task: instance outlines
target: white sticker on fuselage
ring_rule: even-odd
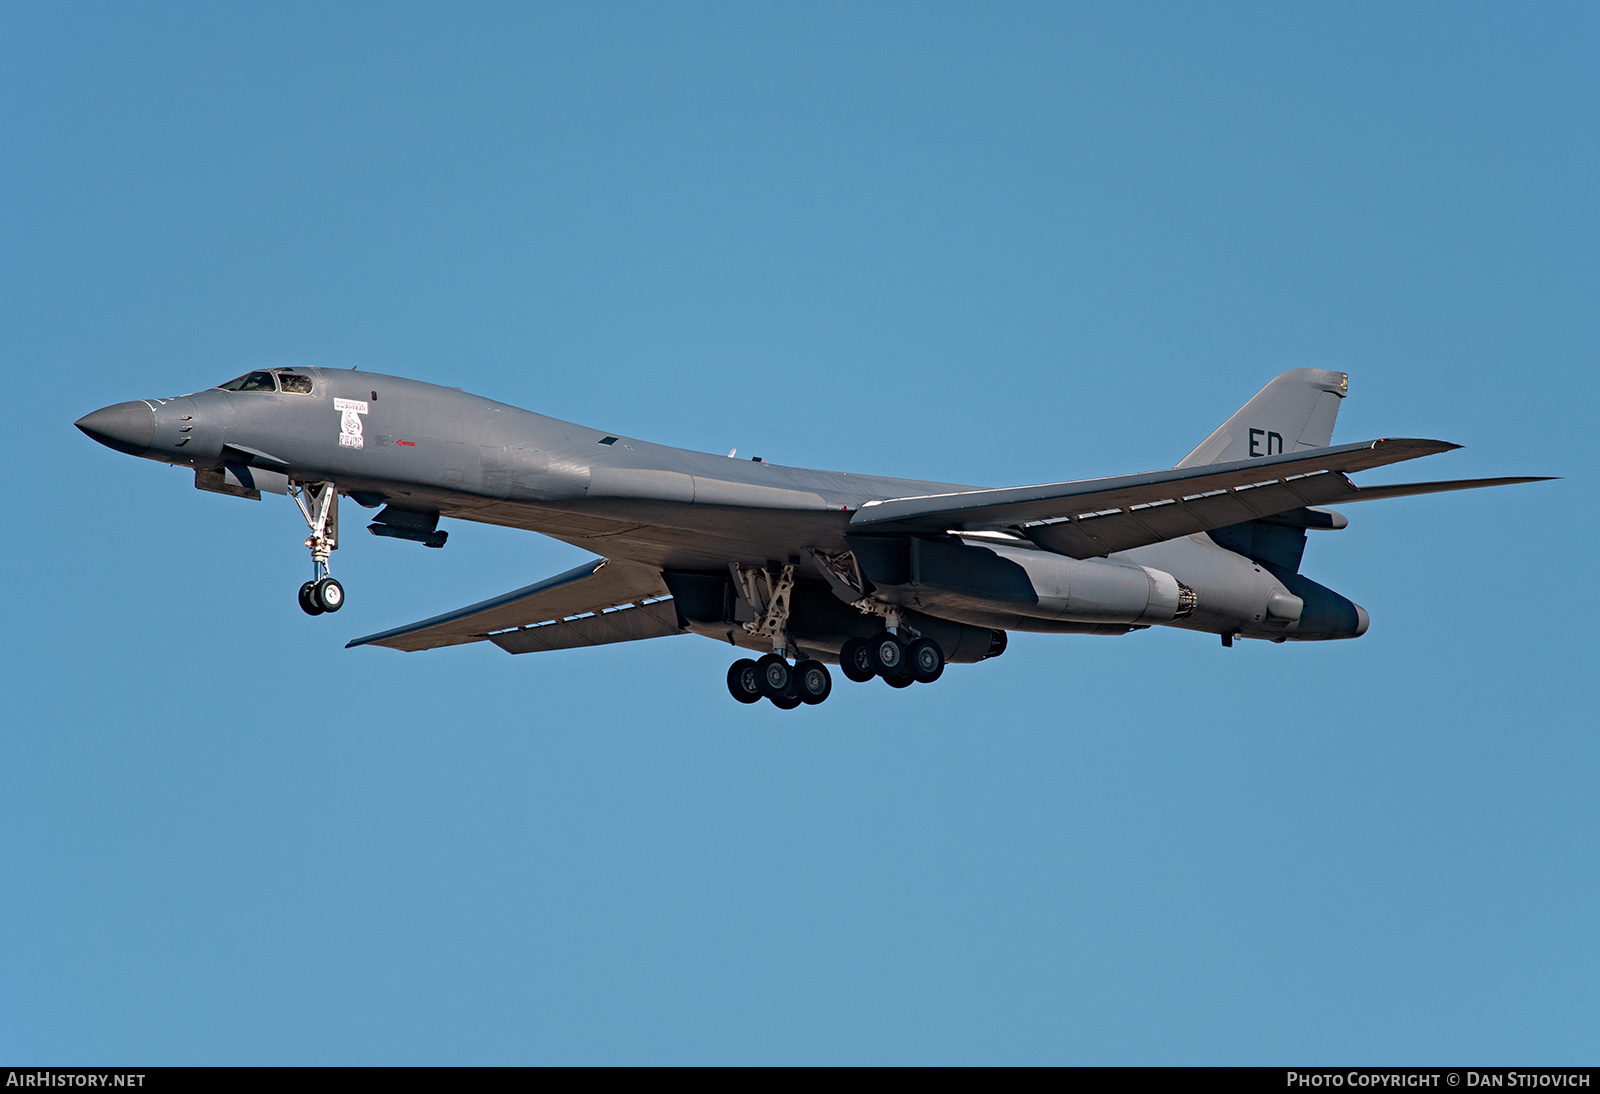
[[[363,448],[364,442],[360,416],[369,412],[368,402],[364,401],[341,399],[334,399],[334,408],[341,412],[341,430],[339,442],[342,447]]]

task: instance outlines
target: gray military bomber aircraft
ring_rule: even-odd
[[[1308,530],[1346,528],[1348,519],[1324,505],[1541,480],[1517,477],[1357,487],[1347,474],[1457,448],[1446,441],[1395,438],[1331,446],[1335,418],[1348,387],[1345,373],[1303,368],[1279,375],[1172,469],[1124,476],[995,489],[792,468],[671,448],[545,417],[452,388],[356,370],[278,369],[256,371],[191,396],[120,403],[95,411],[75,423],[88,436],[120,452],[193,468],[199,489],[259,500],[262,491],[290,495],[307,523],[314,574],[299,590],[299,606],[311,616],[340,610],[345,592],[328,567],[339,536],[338,496],[377,511],[368,532],[442,548],[441,515],[540,532],[603,555],[568,572],[466,608],[349,642],[410,651],[487,640],[513,654],[695,633],[753,651],[728,670],[728,690],[742,703],[767,699],[785,710],[829,698],[832,662],[854,682],[879,677],[895,688],[938,679],[947,663],[973,663],[1004,652],[1008,630],[1115,636],[1157,624],[1234,638],[1309,641],[1360,637],[1370,624],[1365,609],[1299,573]]]

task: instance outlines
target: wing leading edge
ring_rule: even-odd
[[[680,633],[670,594],[657,570],[597,559],[538,583],[444,614],[349,642],[346,646],[377,645],[409,652],[486,640],[513,654],[606,644]]]
[[[1358,488],[1345,474],[1455,449],[1460,446],[1439,440],[1395,438],[1238,461],[1091,480],[903,498],[864,504],[851,520],[852,530],[859,533],[1015,529],[1046,549],[1077,558],[1097,557],[1309,506],[1534,481],[1530,478],[1474,480]]]

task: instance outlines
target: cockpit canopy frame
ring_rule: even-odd
[[[313,381],[309,375],[285,369],[255,370],[222,384],[217,385],[218,389],[233,392],[277,393],[309,395],[313,393]]]

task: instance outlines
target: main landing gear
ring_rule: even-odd
[[[828,698],[832,689],[831,675],[826,665],[814,659],[806,658],[791,666],[783,656],[773,652],[756,660],[740,659],[729,668],[727,680],[730,693],[740,703],[753,704],[765,698],[781,709],[789,710],[799,706],[820,704]]]
[[[879,676],[891,687],[903,688],[915,683],[932,683],[942,675],[946,662],[942,649],[929,638],[917,638],[907,643],[900,635],[885,629],[869,640],[851,639],[844,643],[840,653],[842,671],[852,681],[865,682]]]
[[[841,670],[850,681],[865,682],[877,677],[896,689],[935,681],[942,675],[946,662],[942,649],[930,639],[918,638],[906,643],[896,634],[886,629],[869,641],[857,638],[846,641],[840,651]],[[726,674],[730,694],[740,703],[753,704],[765,698],[781,709],[792,709],[803,704],[818,704],[827,699],[833,686],[827,665],[808,657],[791,666],[785,657],[776,652],[754,660],[744,659],[735,662]]]
[[[303,484],[291,484],[289,490],[312,532],[305,543],[312,556],[314,576],[300,587],[298,598],[301,609],[312,616],[339,611],[345,601],[344,587],[329,573],[329,556],[336,547],[338,533],[337,490],[333,483],[320,482]]]
[[[729,668],[727,679],[730,694],[740,703],[753,704],[765,698],[781,709],[793,709],[801,705],[815,705],[827,700],[832,690],[831,675],[826,665],[812,658],[799,657],[792,666],[787,655],[792,643],[786,631],[795,567],[791,564],[783,567],[775,577],[765,569],[733,568],[745,598],[757,611],[756,618],[745,624],[746,633],[771,640],[774,651],[756,660],[740,659]]]
[[[794,565],[784,566],[777,576],[762,568],[732,567],[746,601],[756,610],[756,617],[743,625],[748,634],[772,640],[774,652],[756,660],[742,659],[731,665],[726,679],[730,693],[740,703],[753,704],[765,698],[782,709],[824,702],[831,693],[831,675],[824,663],[806,657],[791,665],[786,654],[792,644],[786,631]],[[897,607],[862,601],[856,606],[884,617],[886,627],[871,639],[850,638],[840,649],[841,670],[850,681],[865,682],[877,676],[896,689],[935,681],[942,675],[947,659],[938,644],[906,626]]]

